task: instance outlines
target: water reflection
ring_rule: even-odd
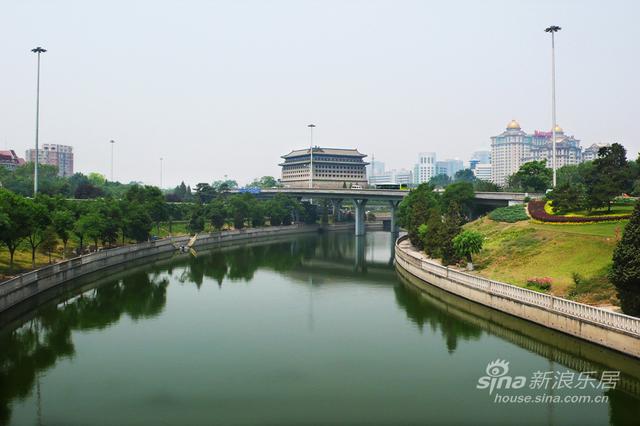
[[[168,289],[176,284],[199,291],[212,285],[222,289],[254,280],[259,270],[272,271],[309,291],[299,303],[307,305],[306,326],[312,331],[315,327],[314,291],[333,288],[338,284],[350,286],[362,285],[389,290],[383,298],[391,301],[395,313],[406,324],[404,316],[414,325],[422,340],[428,330],[443,336],[428,343],[445,344],[451,360],[461,352],[462,342],[476,343],[490,336],[496,337],[530,353],[576,371],[622,370],[623,376],[619,389],[609,392],[609,419],[612,424],[631,424],[640,417],[640,367],[637,361],[624,356],[475,304],[434,288],[426,292],[417,290],[411,279],[399,277],[390,262],[393,241],[389,234],[371,233],[365,238],[336,233],[319,236],[313,235],[274,242],[216,249],[210,251],[200,250],[197,257],[181,255],[158,261],[140,269],[131,270],[91,282],[91,288],[72,297],[68,294],[57,301],[42,306],[16,325],[6,326],[0,333],[0,425],[11,422],[11,404],[30,397],[39,402],[40,394],[39,378],[63,359],[72,359],[76,353],[72,332],[102,330],[116,325],[124,319],[142,322],[147,319],[159,317],[166,310]],[[319,312],[326,314],[326,306],[319,304]],[[371,315],[383,314],[377,311]]]

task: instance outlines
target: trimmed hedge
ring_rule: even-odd
[[[591,217],[565,216],[550,214],[545,210],[546,201],[540,200],[536,200],[528,202],[528,211],[532,218],[545,222],[566,223],[581,223],[594,222],[617,221],[630,218],[630,215],[602,216]]]
[[[524,205],[515,205],[511,206],[498,208],[494,210],[489,213],[489,218],[495,221],[513,223],[519,221],[528,220],[529,218],[524,209]]]

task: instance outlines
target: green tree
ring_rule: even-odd
[[[577,184],[564,183],[557,186],[548,196],[551,200],[551,205],[555,213],[564,214],[573,211],[581,210],[587,206],[586,190],[583,184]]]
[[[149,239],[153,223],[149,215],[144,208],[144,207],[136,203],[131,203],[127,208],[123,217],[124,236],[132,239],[138,242],[143,242]]]
[[[15,251],[19,245],[29,234],[29,224],[31,220],[31,209],[25,198],[5,189],[0,188],[0,215],[2,219],[0,222],[0,240],[6,245],[10,255],[9,269],[13,271],[14,257]]]
[[[464,169],[456,172],[453,179],[453,182],[464,182],[473,183],[476,179],[475,175],[471,169]]]
[[[626,158],[626,150],[622,145],[615,143],[610,146],[600,148],[598,156],[593,162],[594,171],[586,177],[587,197],[588,208],[594,209],[607,206],[609,212],[611,208],[611,203],[615,197],[620,195],[631,187],[631,170]]]
[[[542,160],[540,161],[533,161],[523,164],[516,173],[509,177],[508,182],[508,186],[511,190],[527,192],[544,192],[551,186],[552,176],[552,170],[546,167],[546,160]]]
[[[58,237],[62,240],[63,244],[63,257],[65,257],[69,238],[72,232],[74,227],[75,219],[73,213],[69,210],[65,209],[55,210],[52,216],[52,224],[55,231]]]
[[[41,252],[48,256],[49,263],[52,264],[52,252],[57,248],[58,242],[57,238],[57,234],[54,228],[50,224],[45,230],[43,234],[43,240],[40,246]]]
[[[252,198],[252,201],[248,202],[249,208],[249,214],[251,221],[251,225],[254,227],[259,227],[264,226],[265,222],[266,208],[262,202],[258,202],[255,198]]]
[[[249,215],[249,205],[254,198],[251,194],[243,194],[234,194],[228,198],[228,212],[233,222],[234,228],[239,229],[245,228],[244,227],[247,219]]]
[[[623,235],[620,241],[614,251],[613,258],[613,264],[608,277],[617,288],[622,309],[624,313],[636,316],[640,315],[640,203],[637,203],[629,222],[625,227]]]
[[[270,176],[264,176],[259,179],[255,179],[247,186],[252,187],[256,187],[264,189],[274,188],[281,187],[282,185],[278,183],[278,182],[274,177]]]
[[[463,181],[451,184],[447,187],[442,195],[442,204],[445,210],[449,210],[453,207],[459,208],[458,215],[465,217],[470,217],[471,209],[475,194],[473,184]]]
[[[46,228],[50,225],[50,221],[47,207],[43,198],[44,196],[39,196],[34,200],[27,200],[27,204],[29,211],[29,219],[26,224],[28,233],[26,239],[30,246],[31,250],[32,267],[35,268],[36,264],[36,252],[41,243],[44,241]]]
[[[409,238],[414,245],[419,248],[423,248],[423,243],[419,237],[418,232],[418,227],[427,222],[431,215],[440,208],[440,201],[437,194],[433,190],[434,188],[428,184],[423,183],[409,193],[398,206],[398,216],[399,224],[407,230]]]
[[[444,188],[451,183],[451,178],[446,174],[438,174],[431,178],[428,183],[435,188]]]
[[[470,230],[464,230],[453,238],[453,246],[459,256],[466,259],[468,263],[467,269],[473,270],[472,255],[479,253],[482,249],[484,239],[483,235],[476,231]]]
[[[218,230],[222,229],[225,223],[226,217],[226,210],[224,200],[221,198],[217,198],[210,203],[207,207],[207,212],[210,222],[214,229]]]

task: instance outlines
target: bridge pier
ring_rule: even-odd
[[[397,220],[397,208],[400,202],[399,200],[389,200],[389,202],[391,209],[391,216],[390,231],[392,234],[396,234],[399,232],[399,228]]]
[[[369,199],[353,199],[354,204],[355,208],[355,235],[358,236],[365,235],[365,207]]]
[[[341,207],[342,205],[343,200],[341,199],[333,199],[329,200],[331,201],[334,213],[334,222],[338,222],[342,221]]]

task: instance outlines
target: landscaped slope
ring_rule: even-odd
[[[624,227],[624,222],[580,225],[559,225],[543,224],[527,221],[512,223],[496,222],[486,217],[465,225],[467,228],[477,230],[485,236],[483,250],[474,259],[478,274],[494,279],[526,287],[528,279],[549,277],[553,280],[550,293],[587,303],[605,305],[616,303],[615,290],[606,277],[616,242]]]

